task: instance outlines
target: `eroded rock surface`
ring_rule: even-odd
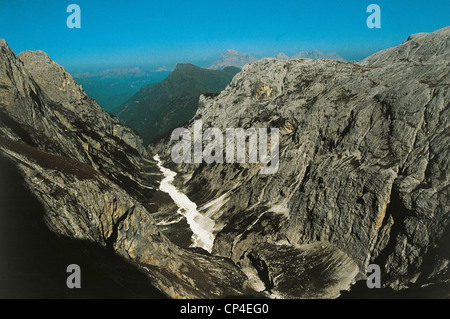
[[[205,205],[203,212],[216,221],[216,237],[213,253],[230,258],[237,263],[245,256],[257,256],[267,264],[268,278],[289,271],[269,263],[291,264],[291,258],[276,251],[281,244],[293,250],[318,243],[327,243],[329,249],[351,263],[334,264],[325,254],[318,259],[332,271],[322,273],[324,281],[342,273],[352,274],[340,277],[340,287],[350,286],[352,279],[364,279],[369,263],[379,263],[383,272],[383,286],[397,289],[449,282],[450,247],[447,241],[449,230],[449,166],[450,26],[432,33],[412,36],[400,46],[377,53],[358,64],[327,60],[281,60],[266,58],[245,66],[228,87],[216,97],[201,96],[199,110],[187,128],[193,131],[193,120],[203,120],[203,128],[215,127],[225,132],[226,128],[280,128],[280,167],[274,175],[260,175],[260,164],[172,164],[170,157],[171,148],[175,143],[167,139],[153,146],[172,168],[183,173],[178,182],[197,204]],[[273,280],[273,290],[293,296],[298,294],[280,281]],[[321,291],[324,296],[335,295],[336,286],[331,285],[328,291]],[[358,269],[357,273],[347,270],[352,262]],[[217,200],[221,205],[210,206]]]

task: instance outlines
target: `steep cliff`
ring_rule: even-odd
[[[377,53],[358,64],[327,60],[281,60],[266,58],[245,66],[228,87],[216,97],[201,96],[198,112],[187,127],[192,133],[194,120],[202,120],[204,129],[214,127],[224,132],[228,128],[279,128],[279,170],[273,175],[260,175],[261,164],[170,164],[182,174],[177,183],[202,207],[202,212],[214,220],[216,237],[212,253],[229,258],[260,278],[259,287],[285,297],[333,296],[356,280],[365,278],[367,265],[374,263],[381,265],[383,286],[397,289],[449,282],[450,248],[448,244],[449,227],[449,166],[450,26],[429,34],[414,35],[400,46]],[[153,146],[169,164],[171,147],[175,144],[167,139]]]
[[[146,159],[147,152],[142,145],[142,141],[131,129],[119,124],[117,119],[108,114],[94,101],[88,97],[67,72],[42,52],[25,52],[16,57],[4,40],[0,40],[0,148],[2,167],[14,168],[20,174],[12,174],[11,184],[25,186],[23,207],[32,209],[31,215],[40,220],[59,242],[74,242],[82,244],[66,245],[82,254],[86,250],[88,255],[109,256],[93,258],[93,262],[103,264],[100,268],[107,269],[110,261],[119,259],[111,257],[117,255],[131,264],[131,268],[143,274],[166,296],[190,298],[227,296],[253,292],[246,287],[247,277],[235,265],[225,259],[175,245],[161,233],[152,215],[170,200],[158,191],[160,176],[154,162]],[[31,259],[25,259],[20,271],[29,271],[33,269],[32,252],[34,248],[32,241],[21,254]],[[20,278],[15,269],[9,269],[1,275]],[[17,203],[13,208],[1,207],[2,218],[9,215],[10,210],[21,205]],[[62,263],[55,255],[49,263],[55,268]],[[8,250],[2,250],[2,260],[8,260],[11,256]],[[44,231],[35,231],[40,236],[47,236]],[[11,284],[19,291],[18,281]],[[127,281],[125,272],[121,281]],[[57,285],[65,286],[65,280]],[[36,242],[42,242],[41,238],[36,238]],[[60,271],[65,272],[66,265]],[[140,278],[136,275],[129,278]]]

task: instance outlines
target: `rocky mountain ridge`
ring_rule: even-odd
[[[231,49],[230,49],[223,53],[217,61],[212,64],[208,69],[215,70],[220,70],[231,66],[236,67],[240,69],[245,65],[249,63],[253,62],[257,60],[257,58],[247,53],[241,53]]]
[[[63,68],[54,62],[44,52],[24,52],[17,56],[11,51],[4,40],[0,40],[0,150],[2,167],[14,167],[15,173],[8,177],[11,184],[24,186],[21,193],[28,202],[15,203],[13,207],[1,207],[1,218],[11,220],[14,216],[7,217],[10,212],[19,212],[18,216],[31,214],[51,232],[53,240],[60,242],[77,242],[64,246],[76,250],[72,253],[82,258],[84,267],[106,269],[122,268],[124,263],[129,264],[127,273],[134,273],[130,278],[145,278],[164,295],[175,298],[222,297],[256,292],[248,288],[246,276],[239,268],[226,259],[209,255],[175,245],[162,233],[153,216],[157,212],[172,205],[169,198],[158,190],[161,176],[154,161],[150,160],[140,138],[129,128],[122,125],[85,94],[83,90]],[[21,267],[8,266],[14,246],[2,251],[2,278],[19,278],[24,275],[17,271],[33,271],[33,243],[30,242],[21,253]],[[54,269],[62,264],[55,255],[46,265]],[[126,274],[115,273],[109,281],[127,281]],[[45,278],[56,286],[64,286],[65,282],[52,282],[61,276]],[[23,288],[15,281],[11,290],[15,293]],[[48,236],[44,231],[32,231],[40,236]],[[122,256],[119,268],[118,257],[111,256]],[[27,204],[33,199],[36,203],[32,205]],[[41,242],[41,238],[34,238],[35,242]],[[110,256],[104,260],[98,256]],[[65,266],[59,272],[65,273]]]
[[[202,96],[195,116],[186,127],[192,131],[194,120],[202,120],[204,128],[215,127],[225,132],[226,128],[280,128],[280,166],[276,175],[259,175],[259,164],[172,164],[170,157],[171,143],[166,139],[152,146],[172,168],[180,172],[178,184],[201,208],[201,212],[216,222],[213,254],[230,258],[249,273],[257,274],[264,289],[285,297],[331,296],[337,293],[336,287],[350,286],[352,281],[365,278],[367,266],[373,262],[381,266],[383,286],[398,290],[415,287],[419,289],[429,285],[444,284],[448,295],[450,250],[448,244],[449,229],[449,116],[450,26],[429,34],[413,35],[400,46],[377,53],[358,64],[338,61],[301,59],[295,60],[264,59],[248,64],[218,96]],[[325,281],[328,289],[312,291],[305,286],[305,275],[313,282]],[[304,255],[314,256],[315,272],[309,272]]]
[[[324,53],[320,51],[316,50],[312,50],[314,51],[302,51],[298,53],[291,57],[293,59],[314,59],[312,60],[326,59],[335,60],[343,62],[345,61],[345,59],[339,55],[335,53]]]
[[[247,64],[254,62],[259,59],[247,53],[241,53],[231,49],[228,49],[225,53],[221,55],[220,59],[211,65],[208,69],[219,70],[231,66],[237,67],[241,69]],[[324,53],[317,50],[311,51],[303,51],[299,52],[291,57],[291,58],[282,52],[277,53],[274,58],[285,60],[292,59],[311,59],[315,60],[324,59],[328,59],[341,61],[345,61],[345,59],[339,55],[335,53]]]

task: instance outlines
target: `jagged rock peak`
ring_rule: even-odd
[[[345,59],[339,55],[335,53],[324,53],[320,51],[316,50],[312,50],[314,51],[302,51],[293,56],[292,59],[314,59],[312,60],[326,59],[342,61],[345,61]]]
[[[25,51],[16,56],[23,64],[27,71],[52,100],[63,105],[71,110],[79,112],[83,111],[76,106],[73,102],[82,100],[86,98],[86,95],[82,87],[78,85],[72,76],[66,71],[64,67],[53,61],[48,54],[40,50],[36,51]],[[100,107],[94,103],[91,108],[97,108],[97,111],[100,111]]]
[[[220,210],[208,209],[208,216],[215,221],[218,231],[212,253],[230,257],[236,262],[245,263],[245,256],[267,266],[269,274],[266,278],[273,278],[274,291],[288,294],[283,279],[303,285],[301,278],[293,278],[279,265],[292,265],[293,255],[300,261],[302,253],[296,250],[300,246],[321,243],[332,244],[334,252],[342,256],[342,252],[356,264],[362,277],[370,263],[377,263],[383,270],[383,285],[397,289],[449,281],[448,240],[450,231],[448,173],[449,117],[449,27],[426,35],[413,36],[400,46],[380,52],[366,60],[376,65],[368,67],[353,63],[328,60],[265,58],[245,66],[221,94],[208,98],[202,98],[195,119],[201,119],[204,127],[214,127],[223,130],[235,127],[278,127],[280,132],[279,146],[280,150],[279,167],[275,174],[261,177],[258,166],[245,163],[235,167],[225,164],[197,166],[179,165],[178,170],[185,170],[187,194],[196,198],[199,207],[211,200],[221,200]],[[329,265],[330,257],[320,256],[328,269],[334,269],[335,274],[349,273],[342,283],[352,282],[353,267],[342,269],[340,265]],[[164,141],[165,153],[170,157],[170,144]],[[277,255],[286,248],[286,255]],[[332,279],[321,273],[322,278]],[[288,243],[293,246],[281,248]]]
[[[5,39],[0,38],[0,55],[6,55],[13,56],[15,59],[15,55],[14,53],[10,48],[7,43]]]
[[[284,53],[282,52],[279,53],[274,56],[274,57],[278,59],[286,60],[290,58]]]
[[[101,134],[107,133],[124,142],[142,154],[146,152],[139,137],[132,132],[132,130],[119,124],[117,119],[108,114],[93,100],[89,98],[68,72],[60,65],[55,62],[43,51],[26,51],[16,56],[3,39],[1,43],[0,58],[0,105],[3,111],[21,123],[32,127],[36,130],[54,140],[53,149],[59,148],[59,154],[69,154],[81,161],[85,161],[86,157],[83,150],[78,145],[74,147],[80,140],[68,142],[69,136],[64,136],[63,131],[74,130],[79,125],[90,127],[93,131],[97,131]],[[49,145],[41,138],[43,147]],[[59,121],[49,120],[53,117],[57,117]],[[39,138],[34,142],[39,144]]]
[[[220,59],[210,66],[209,69],[218,70],[222,69],[228,66],[232,66],[240,68],[249,63],[253,62],[257,60],[257,58],[247,53],[241,53],[237,51],[230,49],[228,49],[225,53],[221,55]]]
[[[22,59],[26,59],[29,61],[35,60],[41,62],[45,61],[48,62],[53,62],[47,53],[43,51],[39,50],[31,51],[32,50],[28,50],[23,52],[22,52],[18,55],[17,56]]]

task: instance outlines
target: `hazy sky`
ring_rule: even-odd
[[[325,52],[335,52],[347,59],[359,60],[377,51],[400,44],[412,33],[429,32],[450,25],[450,0],[370,0],[291,1],[239,0],[216,1],[212,0],[167,0],[163,1],[117,0],[47,0],[0,0],[0,38],[4,38],[17,54],[25,50],[44,50],[53,59],[73,71],[95,67],[126,66],[171,66],[177,62],[191,62],[203,66],[215,60],[228,48],[251,54],[259,58],[283,52],[290,56],[300,51],[316,49]],[[67,6],[73,3],[81,7],[81,29],[69,29],[65,23],[69,15],[66,11]],[[378,4],[381,9],[381,29],[368,29],[366,19],[370,14],[365,11],[370,3]]]

